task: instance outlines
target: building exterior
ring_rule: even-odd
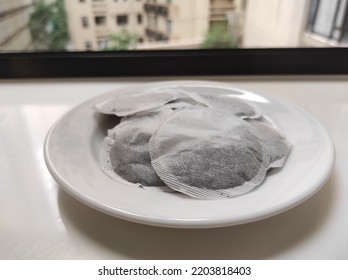
[[[208,29],[209,25],[209,10],[210,0],[168,0],[147,0],[144,6],[147,26],[146,31],[147,41],[159,41],[163,40],[172,42],[197,41],[201,41]]]
[[[69,46],[70,50],[102,50],[111,45],[110,35],[119,33],[124,30],[135,35],[138,42],[136,48],[141,49],[162,49],[199,48],[208,32],[216,24],[227,26],[224,30],[237,39],[238,46],[247,48],[262,47],[309,47],[348,46],[348,0],[294,0],[290,1],[274,0],[263,1],[255,0],[64,0],[71,41]],[[4,52],[17,51],[29,51],[39,47],[33,43],[29,26],[29,20],[35,4],[38,0],[0,0],[0,51]],[[54,3],[56,0],[42,0],[46,3]]]
[[[108,39],[111,34],[116,34],[124,29],[137,36],[139,41],[137,45],[138,49],[157,48],[195,48],[199,46],[203,40],[211,25],[217,22],[227,22],[229,14],[237,10],[241,5],[242,0],[66,0],[65,3],[71,39],[71,49],[78,50],[101,50],[105,48],[108,43]]]
[[[105,48],[109,34],[117,33],[124,29],[138,36],[140,42],[144,41],[145,29],[145,22],[143,5],[145,0],[66,0],[65,5],[72,46],[70,47],[75,50],[100,50]]]
[[[212,25],[216,23],[222,23],[227,21],[227,19],[226,15],[227,15],[234,12],[236,8],[236,1],[222,0],[210,0],[210,15],[209,17],[210,25]]]
[[[109,35],[117,33],[124,29],[137,36],[139,40],[139,47],[150,47],[157,44],[152,44],[159,42],[165,43],[172,42],[180,43],[189,41],[192,42],[201,41],[209,27],[209,12],[210,0],[101,0],[66,0],[65,3],[73,49],[80,50],[100,50],[104,48],[108,40]]]
[[[166,49],[175,48],[200,48],[201,45],[206,35],[214,24],[222,25],[226,27],[226,32],[230,32],[233,37],[237,38],[237,42],[241,41],[243,20],[246,0],[146,0],[145,9],[147,20],[147,38],[149,42],[157,42],[157,44],[153,44],[153,48],[162,48]],[[152,48],[151,44],[145,44],[143,48]],[[167,43],[160,43],[164,40]]]
[[[34,0],[19,0],[15,1],[11,0],[2,0],[0,3],[0,52],[6,52],[31,50],[32,46],[32,40],[29,25],[29,20],[33,7]]]
[[[244,30],[243,47],[251,48],[258,47],[316,47],[345,46],[348,41],[348,11],[347,9],[348,1],[344,0],[296,0],[290,1],[274,0],[270,0],[266,2],[257,0],[248,0],[246,9]]]

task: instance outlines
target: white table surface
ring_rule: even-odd
[[[302,204],[282,214],[261,221],[226,228],[190,230],[162,228],[143,225],[121,220],[99,212],[79,202],[61,190],[48,171],[43,158],[43,145],[46,134],[51,126],[59,117],[79,103],[114,89],[144,82],[153,82],[161,79],[122,79],[38,80],[0,80],[0,259],[343,259],[348,260],[348,77],[310,77],[256,78],[208,77],[191,79],[218,80],[232,83],[236,86],[268,96],[292,102],[302,107],[318,119],[328,130],[334,142],[336,150],[336,164],[331,177],[326,185],[314,196]]]

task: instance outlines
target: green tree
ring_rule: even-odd
[[[209,49],[226,48],[237,48],[238,46],[235,39],[234,39],[226,25],[222,24],[214,24],[206,35],[204,41],[201,46],[203,48]]]
[[[108,38],[108,44],[106,48],[105,47],[105,51],[114,51],[127,50],[131,49],[136,48],[138,40],[138,36],[135,34],[130,33],[130,32],[125,29],[122,29],[121,32],[109,35]]]
[[[68,28],[65,10],[64,5],[64,0],[56,0],[48,5],[44,1],[39,1],[35,3],[34,10],[30,17],[30,28],[32,37],[36,48],[44,50],[59,51],[66,50],[66,47],[69,41],[69,37]]]

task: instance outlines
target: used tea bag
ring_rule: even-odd
[[[95,105],[96,110],[102,113],[107,114],[115,115],[121,117],[143,112],[159,108],[167,103],[177,99],[178,97],[176,92],[172,90],[155,90],[151,91],[142,91],[125,95],[120,95],[116,96],[111,99],[102,102]]]
[[[207,107],[209,106],[200,99],[201,98],[196,98],[196,96],[191,96],[183,92],[178,91],[177,94],[178,98],[172,101],[171,101],[164,105],[160,108],[157,110],[161,110],[163,108],[170,108],[174,110],[179,109],[187,108],[195,106],[198,107]]]
[[[228,95],[206,95],[205,97],[210,108],[214,108],[225,113],[232,114],[243,119],[255,119],[261,117],[261,113],[259,109],[255,106],[239,98]]]
[[[120,117],[153,111],[163,110],[161,108],[170,108],[175,109],[193,106],[200,106],[207,107],[208,105],[197,95],[192,96],[184,91],[178,89],[164,88],[153,88],[153,89],[126,95],[115,96],[114,98],[107,100],[95,105],[96,110],[101,113],[119,116]]]
[[[228,198],[246,193],[262,182],[269,166],[270,157],[266,148],[248,128],[249,124],[245,121],[233,115],[227,115],[220,112],[205,108],[192,107],[175,111],[170,117],[166,119],[150,139],[149,149],[152,165],[159,177],[172,189],[200,199],[211,199]]]
[[[166,118],[172,114],[173,110],[169,109],[164,109],[160,111],[150,112],[149,113],[126,117],[122,119],[119,125],[108,131],[108,135],[104,140],[103,147],[101,151],[100,158],[102,169],[110,176],[117,181],[121,181],[119,177],[129,182],[153,189],[167,191],[171,191],[157,175],[151,164],[148,148],[149,139],[155,131]]]
[[[208,107],[213,109],[218,110],[224,113],[232,114],[239,117],[243,119],[253,119],[260,118],[262,114],[259,108],[253,104],[246,101],[237,96],[230,94],[232,93],[227,94],[225,89],[218,93],[216,88],[204,87],[200,87],[199,92],[195,91],[195,87],[182,86],[184,87],[178,88],[173,87],[169,89],[182,95],[186,95],[192,97],[190,98],[196,99],[198,103],[204,104]]]
[[[263,122],[256,120],[247,120],[251,125],[250,129],[255,135],[267,148],[269,152],[270,156],[270,167],[274,168],[278,168],[283,166],[290,151],[291,145],[287,141],[283,135],[282,135],[276,130],[269,125]]]

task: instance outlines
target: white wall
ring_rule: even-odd
[[[199,38],[203,39],[209,27],[209,16],[210,0],[177,0],[172,2],[172,6],[171,10],[172,16],[172,30],[171,39],[176,40],[194,39]]]
[[[307,22],[310,0],[268,0],[264,1],[256,0],[248,0],[246,10],[244,31],[243,46],[248,48],[257,47],[292,47],[301,46],[303,32]]]

